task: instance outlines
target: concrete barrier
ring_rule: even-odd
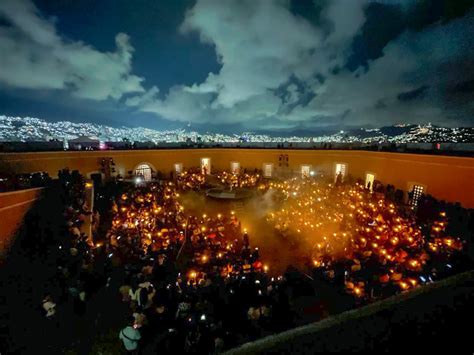
[[[313,354],[319,352],[354,351],[400,352],[404,350],[410,353],[449,350],[449,353],[460,353],[464,350],[472,351],[470,320],[474,309],[474,271],[468,271],[396,296],[304,326],[242,345],[227,352],[228,355],[252,354]]]

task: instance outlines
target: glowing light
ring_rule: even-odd
[[[418,273],[427,275],[424,266],[430,264],[426,261],[436,253],[437,259],[461,249],[463,245],[459,237],[445,237],[449,219],[439,218],[432,227],[428,241],[413,216],[383,198],[377,198],[361,184],[338,186],[323,184],[313,179],[292,179],[281,182],[252,182],[255,175],[221,173],[224,182],[236,187],[251,186],[264,190],[272,189],[283,200],[280,208],[272,211],[266,217],[277,233],[289,239],[293,238],[305,246],[299,255],[332,279],[335,265],[342,261],[347,261],[345,268],[346,291],[355,297],[372,298],[363,281],[368,282],[365,275],[370,274],[375,282],[394,285],[403,290],[409,290],[425,282]],[[178,191],[202,187],[205,181],[202,175],[186,172],[179,176],[180,181],[176,184],[156,185],[153,193],[143,193],[141,189],[120,196],[112,221],[112,230],[116,232],[124,231],[122,241],[138,237],[144,249],[151,246],[157,250],[164,250],[184,241],[184,236],[188,227],[190,242],[217,243],[200,250],[201,254],[194,259],[193,269],[187,272],[188,283],[203,282],[208,271],[207,265],[211,266],[224,277],[242,277],[243,273],[239,265],[234,265],[234,256],[239,255],[241,242],[231,243],[234,239],[241,240],[250,225],[239,230],[240,222],[235,215],[235,211],[229,211],[231,218],[223,212],[218,213],[193,215],[180,204]],[[269,272],[269,266],[259,259],[246,264],[255,271]],[[370,269],[369,260],[379,263],[380,268]],[[110,245],[114,248],[120,236],[110,239]],[[258,234],[259,230],[255,228],[252,233]],[[258,255],[256,247],[252,255]],[[217,263],[209,265],[213,261]]]

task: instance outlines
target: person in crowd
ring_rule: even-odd
[[[126,351],[131,354],[138,354],[139,343],[141,336],[140,332],[136,323],[135,322],[135,318],[131,317],[129,320],[129,324],[120,331],[119,335],[119,339],[121,340]]]
[[[45,313],[45,316],[48,318],[52,318],[56,313],[56,303],[54,303],[51,296],[50,295],[46,295],[43,300],[42,305],[42,307]]]

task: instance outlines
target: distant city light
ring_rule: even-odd
[[[79,137],[85,137],[95,142],[96,146],[87,147],[91,149],[111,149],[115,147],[124,148],[135,142],[151,145],[161,145],[181,143],[192,144],[201,143],[243,145],[255,143],[267,143],[284,144],[301,143],[309,146],[320,143],[351,143],[372,144],[395,143],[432,143],[434,149],[441,149],[441,143],[469,143],[474,142],[474,128],[470,127],[462,128],[454,128],[440,127],[429,124],[421,125],[398,124],[393,126],[403,130],[391,135],[384,133],[378,128],[363,128],[351,130],[341,130],[334,134],[329,134],[309,136],[280,136],[248,132],[222,133],[199,133],[185,129],[163,130],[157,130],[140,127],[129,128],[125,127],[116,128],[93,123],[76,123],[67,121],[51,122],[32,117],[17,117],[0,115],[0,141],[9,142],[44,142],[54,147],[55,141],[58,147],[66,150],[79,148],[77,144],[71,144],[70,141]]]

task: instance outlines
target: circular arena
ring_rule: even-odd
[[[54,353],[121,353],[126,341],[139,343],[141,353],[244,353],[275,352],[358,349],[370,336],[381,337],[379,330],[357,335],[342,334],[340,329],[377,321],[383,331],[391,326],[382,322],[383,314],[403,318],[412,335],[401,333],[372,342],[372,349],[399,349],[400,337],[427,336],[435,345],[438,332],[461,332],[450,321],[471,303],[464,301],[455,309],[447,307],[453,298],[471,300],[473,288],[457,287],[472,281],[472,209],[472,196],[465,192],[444,191],[437,177],[424,169],[440,157],[341,152],[337,157],[322,157],[312,152],[288,151],[290,164],[279,166],[279,151],[244,152],[255,160],[236,170],[236,150],[232,151],[232,164],[226,169],[225,151],[194,150],[168,154],[174,160],[163,161],[164,152],[149,152],[77,153],[44,153],[31,160],[31,153],[2,155],[1,168],[14,169],[35,188],[1,194],[2,209],[16,228],[2,228],[2,281],[7,282],[4,297],[10,322],[4,325],[7,349],[12,352],[30,352],[30,345]],[[472,176],[471,158],[444,157],[446,165],[431,165],[438,169],[454,169],[451,159]],[[425,322],[440,306],[450,330]],[[25,174],[40,165],[46,170],[40,174]],[[396,171],[402,163],[411,165],[411,170]],[[458,196],[462,202],[445,200],[443,196]],[[387,181],[382,180],[388,169],[395,169]],[[470,177],[452,175],[462,183]],[[182,161],[191,154],[195,163]]]

